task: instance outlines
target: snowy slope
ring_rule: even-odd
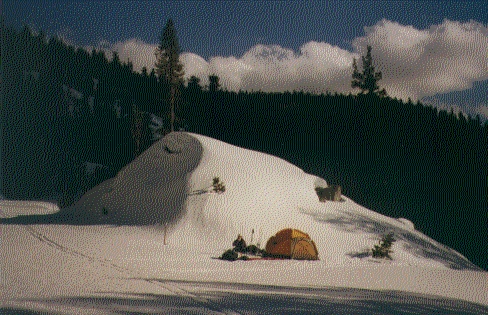
[[[276,296],[289,296],[306,308],[290,313],[304,313],[315,308],[333,310],[332,306],[340,307],[344,314],[373,314],[379,303],[396,310],[382,314],[424,313],[437,308],[446,314],[457,314],[461,310],[472,310],[464,314],[488,313],[488,295],[488,273],[481,271],[461,255],[415,230],[412,223],[405,219],[389,218],[362,207],[345,196],[343,202],[319,202],[314,190],[315,185],[325,186],[326,181],[304,172],[293,165],[276,157],[236,147],[204,136],[188,133],[173,133],[160,140],[111,179],[92,189],[73,208],[60,210],[47,203],[0,201],[1,216],[11,218],[1,220],[2,250],[1,262],[2,280],[0,303],[2,311],[27,309],[64,314],[166,313],[251,314],[252,310],[245,301],[268,303],[262,313],[273,314],[274,307],[286,305],[284,301],[276,302]],[[317,244],[320,261],[276,261],[228,262],[212,259],[230,247],[238,232],[249,242],[265,244],[269,237],[285,227],[298,228],[308,233]],[[393,231],[397,240],[393,246],[393,261],[382,261],[366,257],[365,252],[377,243],[379,235]],[[206,192],[216,175],[225,183],[226,191],[221,194]],[[230,295],[243,297],[241,308],[221,298]],[[365,308],[351,309],[344,299],[363,301]],[[317,297],[328,303],[316,305]],[[181,305],[178,313],[172,304]],[[163,244],[165,229],[167,246]]]
[[[329,265],[377,263],[360,257],[377,242],[381,234],[393,232],[398,241],[393,244],[393,261],[387,263],[401,265],[450,267],[460,269],[478,269],[460,254],[438,243],[414,229],[412,223],[405,219],[396,219],[387,217],[365,208],[344,197],[344,202],[320,202],[314,190],[316,186],[326,186],[325,180],[306,173],[297,167],[277,157],[237,147],[204,136],[188,133],[173,133],[155,144],[124,169],[114,178],[87,193],[71,211],[79,215],[83,212],[85,221],[112,224],[167,224],[167,242],[179,246],[204,247],[218,255],[230,246],[238,233],[242,234],[247,242],[260,243],[263,247],[268,239],[281,229],[289,227],[300,229],[309,234],[316,243],[321,259]],[[226,187],[225,193],[221,194],[201,192],[211,186],[213,177],[219,177]],[[107,209],[108,215],[102,215],[102,209]],[[253,229],[256,235],[250,235]]]

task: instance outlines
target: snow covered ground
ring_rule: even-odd
[[[55,205],[45,202],[0,200],[1,220],[1,275],[0,314],[329,314],[488,314],[488,273],[480,270],[460,254],[415,230],[413,224],[407,220],[387,217],[364,208],[343,195],[344,202],[319,202],[314,187],[326,185],[326,181],[306,173],[287,162],[272,156],[236,147],[204,136],[187,133],[173,133],[159,141],[111,179],[92,189],[74,207],[60,211]],[[286,227],[297,228],[309,234],[318,247],[320,261],[271,260],[226,262],[214,258],[228,249],[239,232],[248,243],[260,243],[263,248],[271,235]],[[383,233],[394,232],[392,260],[373,259],[366,254]],[[209,192],[214,177],[219,177],[227,188],[223,194]]]

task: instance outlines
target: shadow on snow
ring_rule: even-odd
[[[219,314],[230,311],[239,314],[359,314],[365,315],[374,314],[394,315],[405,314],[477,314],[488,313],[488,307],[474,303],[454,299],[396,291],[384,291],[333,287],[323,288],[298,288],[242,284],[189,282],[181,281],[150,280],[157,281],[170,287],[177,284],[180,293],[176,295],[145,294],[135,293],[97,292],[103,296],[84,296],[28,300],[42,305],[46,308],[55,310],[67,306],[71,308],[91,309],[95,312],[109,312],[113,314]],[[49,312],[33,311],[23,308],[5,307],[0,309],[1,314],[50,314]]]
[[[427,240],[416,231],[408,228],[402,228],[386,222],[378,222],[366,216],[346,211],[339,211],[333,215],[321,213],[302,211],[302,212],[312,216],[317,222],[328,223],[339,229],[350,232],[361,232],[381,235],[393,232],[395,240],[406,242],[403,246],[405,250],[417,256],[442,262],[448,268],[461,270],[462,269],[481,271],[482,269],[471,263],[462,257],[456,252],[444,245]],[[348,253],[349,257],[364,258],[370,256],[368,251]],[[371,247],[376,243],[372,242]]]

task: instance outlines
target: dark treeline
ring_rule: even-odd
[[[150,122],[149,112],[159,113],[165,107],[163,98],[165,87],[158,83],[155,72],[139,74],[134,72],[130,62],[122,63],[116,53],[110,62],[102,52],[74,48],[65,44],[58,38],[47,39],[43,33],[35,35],[26,27],[17,31],[2,24],[2,153],[3,195],[8,198],[48,198],[61,199],[62,206],[71,203],[76,194],[89,188],[105,178],[115,173],[151,144],[151,133],[147,126]],[[84,165],[86,161],[106,166],[104,174],[87,182]],[[140,141],[133,141],[135,136]]]
[[[459,116],[419,104],[406,103],[396,100],[365,95],[356,97],[340,95],[321,96],[302,93],[244,93],[218,92],[206,103],[195,103],[187,109],[186,116],[192,131],[210,136],[237,145],[272,154],[284,158],[308,172],[323,177],[331,184],[341,184],[345,195],[368,208],[392,217],[404,217],[414,222],[416,228],[437,240],[454,248],[485,269],[488,268],[486,258],[487,244],[481,240],[487,238],[487,187],[486,176],[488,169],[487,150],[487,124],[483,128],[478,120],[467,120]]]
[[[176,127],[215,138],[239,146],[275,155],[289,161],[308,172],[324,178],[331,184],[341,184],[345,195],[368,208],[392,217],[403,217],[413,221],[417,229],[460,252],[487,271],[487,184],[488,164],[487,151],[488,123],[482,124],[479,117],[469,118],[415,103],[371,95],[316,95],[300,92],[269,93],[257,92],[232,92],[220,90],[217,78],[213,76],[210,87],[202,89],[197,78],[189,79],[188,86],[180,86],[181,98],[176,107]],[[81,193],[113,175],[151,144],[150,113],[163,117],[163,134],[169,131],[169,105],[166,96],[170,88],[159,83],[154,72],[135,73],[130,62],[121,62],[117,55],[110,61],[100,52],[71,48],[55,38],[46,39],[43,34],[33,35],[27,28],[17,31],[2,25],[2,181],[3,196],[14,199],[65,198],[60,204],[69,204]],[[102,164],[109,168],[98,177],[87,179],[83,165],[85,161]]]

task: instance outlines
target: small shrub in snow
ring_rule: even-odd
[[[238,253],[231,249],[228,249],[228,250],[224,252],[220,258],[220,259],[230,261],[234,261],[238,259]]]
[[[226,190],[224,183],[220,181],[219,177],[214,177],[212,187],[213,187],[213,191],[217,193],[221,193],[225,192],[225,188]]]
[[[214,192],[220,194],[224,192],[225,192],[226,188],[223,182],[221,182],[219,177],[214,177],[212,182],[212,186],[210,186],[206,188],[192,191],[190,194],[193,195],[200,195],[202,194]]]
[[[387,258],[391,260],[392,259],[389,254],[392,252],[391,247],[394,241],[396,241],[393,237],[393,233],[389,233],[389,234],[383,236],[381,240],[378,245],[374,245],[372,249],[372,254],[373,258]]]

